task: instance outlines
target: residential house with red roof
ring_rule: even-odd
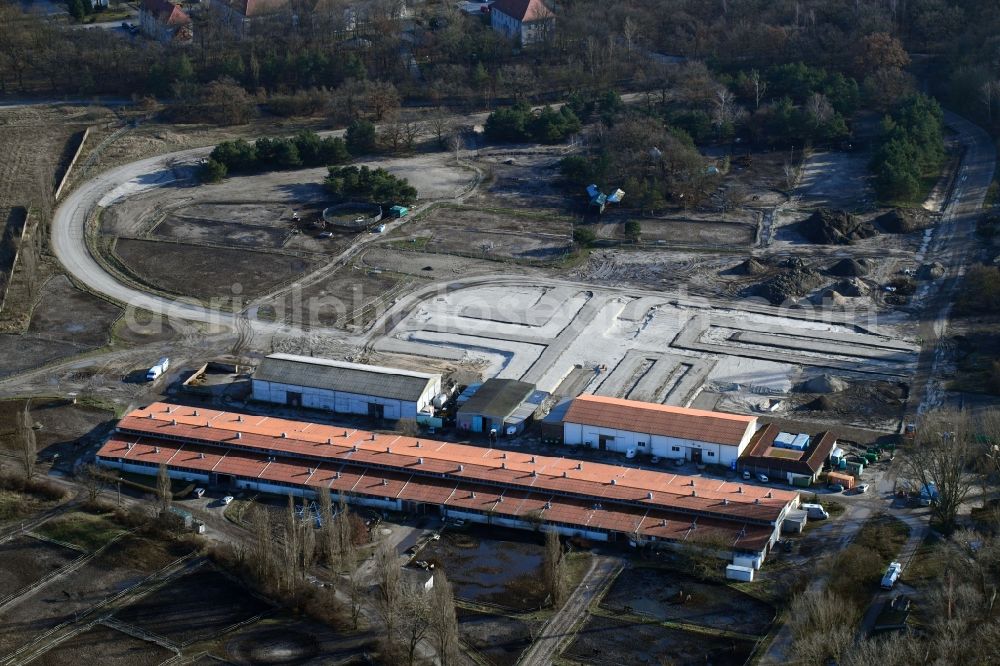
[[[166,0],[142,0],[139,9],[139,26],[142,33],[148,37],[164,43],[185,44],[191,42],[193,37],[192,22],[189,16],[178,6]]]
[[[493,29],[516,41],[522,46],[540,42],[548,38],[554,28],[555,20],[555,14],[540,0],[497,0],[490,6],[491,18],[491,25]]]
[[[291,3],[287,0],[210,0],[210,8],[224,25],[240,38],[245,38],[251,34],[255,26],[265,22],[275,21],[287,16],[290,26],[292,22]]]

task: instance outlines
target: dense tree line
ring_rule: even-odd
[[[315,132],[302,132],[292,138],[274,138],[262,137],[251,143],[241,139],[219,143],[213,150],[203,169],[204,178],[212,182],[220,180],[230,173],[245,174],[276,170],[283,170],[333,165],[348,161],[351,157],[344,140],[338,137],[320,138]]]
[[[393,175],[382,168],[371,169],[364,165],[360,167],[353,166],[339,167],[331,166],[324,183],[328,191],[339,201],[359,201],[379,203],[410,204],[416,200],[417,190],[409,184],[407,180]]]
[[[924,179],[936,177],[944,158],[943,127],[943,114],[937,102],[923,95],[914,95],[899,105],[882,123],[880,144],[873,158],[871,166],[875,179],[875,185],[880,198],[887,200],[911,200],[924,190],[921,184]]]
[[[530,141],[549,144],[558,143],[564,140],[569,136],[580,131],[581,122],[569,106],[563,106],[558,111],[548,106],[535,113],[526,102],[520,102],[512,106],[500,108],[490,114],[484,127],[485,134],[490,140],[510,142],[525,142]]]

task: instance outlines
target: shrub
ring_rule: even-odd
[[[374,152],[377,144],[376,139],[376,129],[374,124],[366,120],[360,119],[355,119],[348,127],[345,133],[345,140],[347,151],[352,155],[362,155]]]
[[[596,235],[594,231],[587,227],[576,227],[573,232],[573,240],[579,245],[583,247],[589,247],[596,239]]]
[[[371,169],[366,166],[348,166],[346,167],[330,167],[328,175],[324,182],[327,189],[333,196],[342,201],[348,200],[383,203],[394,202],[402,204],[412,203],[417,198],[417,191],[405,179],[394,176],[382,168]]]

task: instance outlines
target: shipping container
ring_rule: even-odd
[[[731,564],[726,566],[726,575],[727,579],[748,582],[752,582],[754,579],[754,570],[752,567],[740,566]]]

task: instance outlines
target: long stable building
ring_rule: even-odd
[[[156,403],[125,415],[98,454],[98,463],[108,468],[151,475],[164,463],[172,476],[232,488],[310,497],[319,489],[326,489],[349,502],[396,511],[439,513],[443,516],[519,528],[553,526],[564,534],[606,541],[627,541],[639,544],[691,543],[708,545],[725,555],[750,559],[758,567],[777,538],[786,513],[800,503],[797,493],[636,468],[451,443],[270,417]]]

